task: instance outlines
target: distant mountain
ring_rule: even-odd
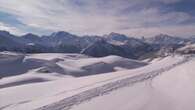
[[[94,43],[100,40],[105,39],[100,36],[83,36],[81,37],[80,37],[79,41],[79,45],[83,48],[85,48]]]
[[[109,41],[115,41],[124,42],[129,40],[129,38],[125,35],[112,32],[113,33],[111,33],[107,35],[102,36]]]
[[[76,35],[73,35],[67,32],[59,31],[61,32],[57,32],[50,34],[52,35],[40,37],[43,38],[41,39],[49,43],[53,46],[57,46],[65,43],[67,44],[71,44],[71,45],[75,43],[78,38]]]
[[[4,31],[0,31],[0,50],[3,51],[7,50],[10,51],[23,51],[23,47],[25,47],[25,45],[23,42],[22,44],[20,38],[13,35],[8,32]]]
[[[59,52],[72,53],[76,53],[80,52],[81,49],[80,48],[78,44],[79,37],[75,35],[71,34],[67,32],[59,31],[61,32],[52,33],[51,35],[47,36],[43,36],[41,37],[42,41],[44,41],[46,46],[50,47],[53,51],[54,52]]]
[[[143,41],[139,40],[141,39],[131,38],[127,37],[126,35],[114,33],[109,33],[111,34],[105,35],[104,34],[103,38],[95,42],[91,45],[90,45],[80,53],[86,54],[91,56],[100,57],[110,55],[118,55],[123,57],[132,58],[136,58],[140,57],[144,53],[151,51],[150,46],[151,45],[149,45]]]
[[[30,33],[27,34],[20,37],[23,38],[25,40],[26,40],[27,43],[31,43],[40,44],[42,43],[40,36]]]
[[[167,53],[171,53],[178,49],[179,48],[186,46],[184,45],[195,43],[195,37],[185,38],[187,39],[177,37],[173,37],[168,35],[162,34],[150,38],[136,39],[138,38],[129,37],[125,35],[116,33],[113,32],[107,35],[101,36],[78,36],[67,32],[61,31],[50,34],[52,35],[43,36],[39,36],[31,33],[21,36],[17,36],[13,35],[8,32],[4,31],[0,31],[0,51],[15,51],[27,53],[36,53],[47,52],[52,53],[50,52],[63,53],[81,53],[96,57],[100,57],[110,55],[118,55],[124,57],[137,59],[140,58],[145,58],[149,56],[159,55],[163,55]]]
[[[133,54],[129,54],[120,46],[115,45],[111,44],[105,40],[103,39],[101,40],[99,40],[90,45],[86,48],[81,51],[81,54],[85,54],[91,56],[97,57],[101,57],[111,55],[116,55],[129,58],[134,58]]]
[[[160,34],[158,35],[147,39],[145,40],[149,43],[163,45],[165,46],[170,45],[182,45],[189,41],[189,39],[180,38],[178,37],[174,37],[164,34]]]
[[[195,36],[191,36],[189,39],[191,40],[191,42],[195,43]]]
[[[170,36],[165,34],[160,34],[156,36],[150,38],[144,39],[146,43],[150,44],[151,48],[159,55],[167,55],[168,53],[172,53],[176,51],[177,49],[182,47],[189,43],[190,41],[191,43],[194,42],[190,39],[177,37]]]

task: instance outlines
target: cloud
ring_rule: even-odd
[[[169,11],[171,12],[164,12],[161,5],[151,5],[155,2],[156,3],[172,4],[182,1],[180,0],[121,0],[0,0],[0,11],[6,12],[15,16],[17,20],[24,24],[28,27],[43,30],[52,31],[50,32],[62,30],[71,32],[77,34],[96,34],[100,35],[114,31],[115,32],[120,32],[134,35],[136,32],[131,30],[138,30],[142,31],[142,35],[146,34],[144,30],[152,29],[156,30],[161,29],[168,27],[166,30],[168,31],[176,27],[183,27],[180,24],[192,19],[194,17],[189,14],[185,12]],[[150,33],[156,33],[151,30]]]
[[[8,32],[14,33],[18,35],[23,34],[23,32],[22,32],[15,27],[10,26],[1,22],[0,23],[0,29],[6,31],[10,31]]]
[[[176,3],[181,1],[183,0],[153,0],[156,1],[161,2],[167,4],[171,4]]]
[[[140,28],[142,27],[138,28],[134,28],[126,30],[122,30],[118,32],[126,34],[130,36],[139,36],[139,37],[143,36],[147,37],[151,37],[155,35],[162,34],[160,33],[165,34],[176,36],[183,37],[188,37],[194,35],[195,35],[195,26],[193,25],[187,25],[183,26],[176,26],[160,27],[156,27]]]

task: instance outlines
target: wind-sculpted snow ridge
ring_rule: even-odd
[[[152,79],[157,76],[163,73],[164,72],[168,71],[175,67],[187,62],[190,60],[191,60],[191,56],[185,56],[185,58],[178,62],[166,67],[156,70],[146,73],[145,73],[131,77],[129,77],[127,76],[126,78],[110,82],[102,86],[87,90],[78,94],[74,95],[70,97],[68,97],[62,100],[52,104],[41,107],[35,110],[68,110],[75,105],[77,105],[83,102],[91,100],[93,98],[107,94],[115,90],[120,89],[120,88],[129,86],[136,83],[145,81],[146,80]]]

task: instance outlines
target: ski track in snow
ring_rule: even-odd
[[[110,82],[99,87],[93,88],[80,93],[66,98],[64,99],[49,105],[44,106],[37,109],[35,110],[68,110],[75,105],[77,105],[83,103],[83,102],[91,100],[93,98],[100,96],[105,95],[115,90],[120,89],[120,88],[129,86],[136,83],[145,81],[150,79],[150,80],[164,72],[168,71],[175,67],[187,62],[192,58],[189,56],[185,56],[185,58],[180,61],[176,63],[163,68],[146,73],[140,74],[135,76],[127,77],[126,78],[111,82]],[[91,84],[90,86],[92,86]]]

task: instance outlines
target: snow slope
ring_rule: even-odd
[[[188,54],[192,53],[190,54],[195,53],[195,44],[189,44],[181,48],[177,49],[176,53],[177,52],[181,54]]]
[[[171,71],[181,66],[181,68],[183,67],[181,64],[187,61],[184,57],[178,56],[171,56],[155,61],[148,65],[140,68],[135,69],[127,70],[129,68],[124,69],[120,69],[115,72],[112,71],[108,74],[98,74],[90,76],[80,77],[73,77],[65,75],[55,75],[58,73],[37,73],[37,71],[33,70],[29,73],[10,77],[4,78],[0,80],[0,84],[4,85],[8,83],[13,82],[19,79],[33,78],[32,76],[51,80],[37,83],[31,83],[14,86],[5,87],[0,90],[0,108],[7,110],[31,110],[39,108],[44,106],[47,110],[61,110],[65,108],[70,109],[69,107],[72,107],[72,109],[87,110],[94,110],[98,109],[108,110],[114,108],[117,110],[126,110],[125,107],[129,108],[134,107],[142,107],[146,102],[146,106],[148,101],[144,97],[154,96],[149,93],[154,90],[152,88],[150,85],[160,85],[159,88],[164,84],[163,80],[160,76],[156,76],[163,72],[170,70]],[[61,59],[67,57],[62,61],[56,62],[61,66],[67,64],[71,67],[80,68],[87,65],[92,65],[103,61],[108,64],[115,65],[116,62],[127,61],[120,57],[114,56],[110,56],[102,58],[89,58],[85,56],[79,55],[75,55],[77,56],[71,54],[67,55],[61,54],[36,54],[32,55],[29,55],[28,58],[41,58],[45,60],[50,60],[58,58]],[[153,78],[152,82],[146,80],[151,78]],[[75,97],[80,100],[75,101]],[[92,100],[88,102],[84,102],[90,99]],[[157,99],[159,94],[156,94]],[[76,107],[75,104],[80,104]],[[116,108],[118,107],[123,107],[125,108]],[[192,59],[191,63],[194,63]],[[188,66],[186,62],[186,68]],[[155,98],[151,100],[155,101]],[[110,103],[111,100],[114,103]],[[133,61],[139,63],[141,62]],[[118,102],[121,100],[123,102]],[[134,101],[134,103],[130,102]],[[69,103],[69,105],[65,104]],[[59,109],[56,107],[60,107]],[[163,73],[162,76],[165,74]],[[130,105],[127,104],[130,103]]]
[[[194,110],[195,108],[194,101],[195,103],[195,88],[193,85],[195,82],[195,77],[193,65],[195,64],[195,59],[193,58],[192,60],[184,64],[178,66],[168,71],[167,71],[156,77],[151,80],[149,80],[139,83],[135,84],[131,86],[116,90],[109,94],[104,96],[95,98],[88,102],[73,107],[71,110],[125,110]]]
[[[53,53],[45,54],[32,54],[26,55],[20,54],[12,55],[12,53],[7,53],[3,52],[5,53],[0,53],[0,58],[1,56],[0,63],[0,68],[1,72],[0,73],[0,77],[6,77],[16,75],[21,75],[27,73],[44,73],[51,74],[55,73],[59,75],[63,75],[78,76],[76,77],[82,76],[91,75],[110,72],[117,71],[123,69],[128,69],[140,67],[146,65],[147,63],[137,61],[124,58],[117,56],[111,56],[100,58],[90,58],[87,56],[79,54],[51,54]]]
[[[37,83],[49,81],[57,80],[61,78],[67,78],[78,77],[82,76],[99,74],[117,71],[120,71],[126,69],[130,69],[140,67],[146,65],[147,63],[137,61],[124,58],[116,56],[111,56],[100,58],[92,58],[84,55],[78,54],[56,54],[52,53],[44,54],[30,54],[26,55],[22,54],[7,52],[1,52],[0,55],[0,75],[2,78],[0,81],[0,88],[4,88],[8,87],[24,85],[33,83]]]

